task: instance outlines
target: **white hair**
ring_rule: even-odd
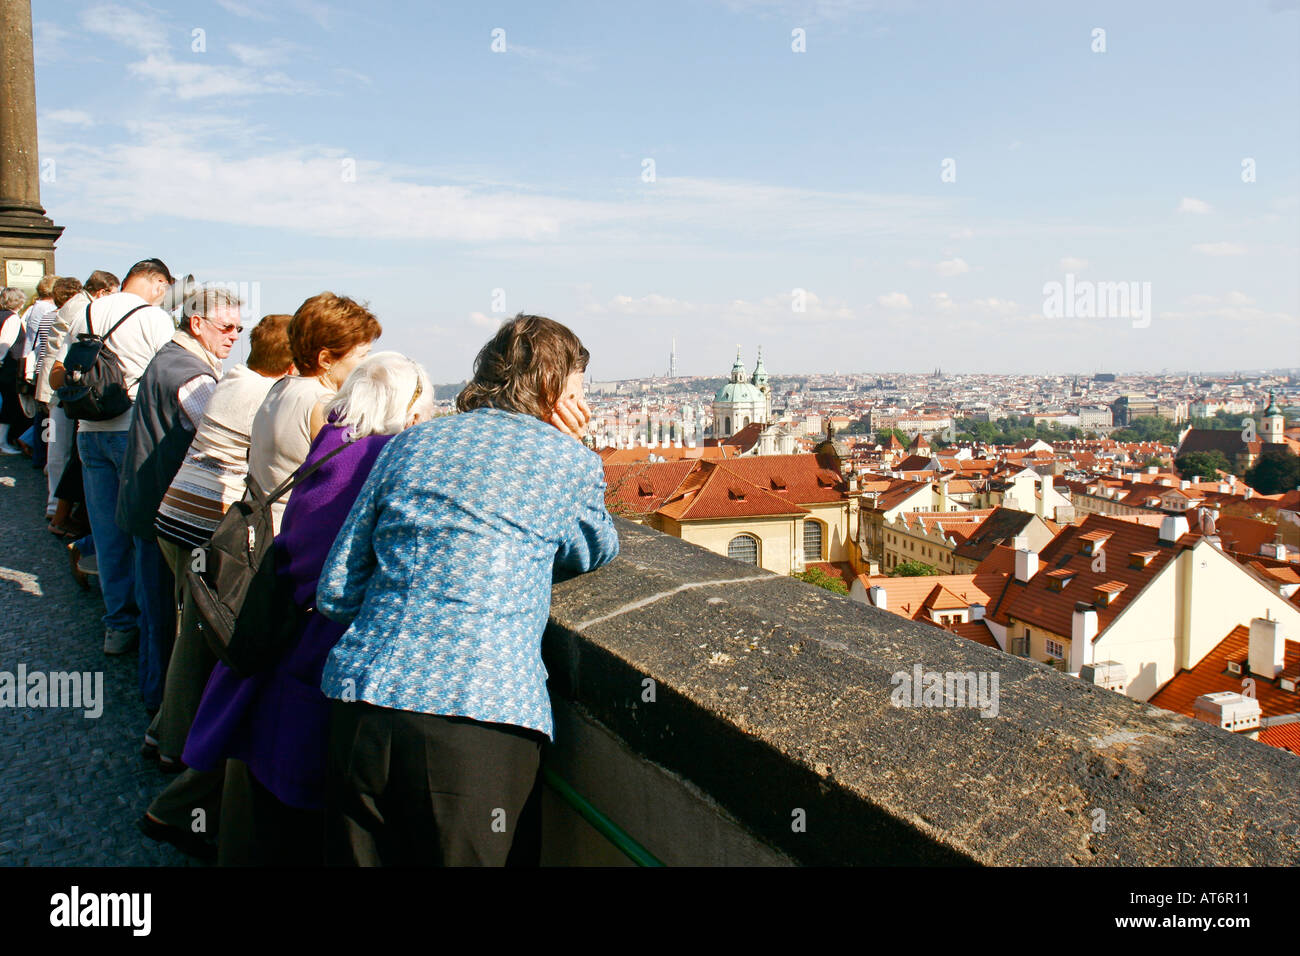
[[[334,424],[347,429],[349,441],[375,434],[396,434],[405,428],[418,413],[423,421],[433,415],[433,388],[423,367],[400,353],[392,351],[371,354],[353,370],[325,409],[326,420],[334,415]]]

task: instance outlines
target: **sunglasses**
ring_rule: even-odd
[[[244,331],[243,325],[216,325],[215,321],[205,316],[201,320],[213,324],[222,335],[227,335],[233,332],[238,334]]]

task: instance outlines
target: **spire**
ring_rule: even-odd
[[[1264,417],[1282,416],[1282,412],[1275,400],[1273,390],[1269,391],[1269,403],[1264,413]]]
[[[758,356],[752,379],[753,384],[762,388],[768,384],[768,375],[764,366],[762,356],[761,345],[758,350]]]
[[[737,345],[737,355],[731,371],[730,381],[733,383],[748,383],[749,377],[741,358],[741,346]]]

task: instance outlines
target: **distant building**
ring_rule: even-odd
[[[729,437],[752,423],[767,424],[771,417],[771,391],[760,350],[752,383],[741,357],[740,346],[728,380],[717,392],[713,404],[713,416],[715,436],[721,438]]]

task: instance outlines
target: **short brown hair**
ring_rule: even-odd
[[[250,350],[246,365],[258,373],[275,374],[283,374],[293,362],[288,335],[288,328],[293,316],[286,314],[271,314],[263,317],[250,332]]]
[[[104,270],[94,270],[84,283],[84,290],[91,296],[102,291],[106,291],[116,288],[120,288],[120,283],[115,275]]]
[[[52,275],[45,275],[39,279],[36,288],[36,299],[50,298],[56,281],[59,277]]]
[[[515,318],[504,323],[497,332],[482,348],[475,359],[473,379],[457,397],[457,408],[462,412],[481,407],[490,407],[529,414],[548,422],[569,374],[586,370],[590,355],[576,335],[564,325],[546,317],[519,313]]]
[[[382,334],[382,328],[375,316],[364,306],[349,298],[329,292],[323,292],[304,301],[293,316],[288,328],[288,337],[294,363],[300,375],[313,376],[320,374],[319,356],[320,350],[326,350],[335,361],[361,344],[374,341]]]
[[[52,295],[53,302],[57,308],[61,308],[69,300],[82,291],[82,282],[74,277],[58,277],[53,284]]]

